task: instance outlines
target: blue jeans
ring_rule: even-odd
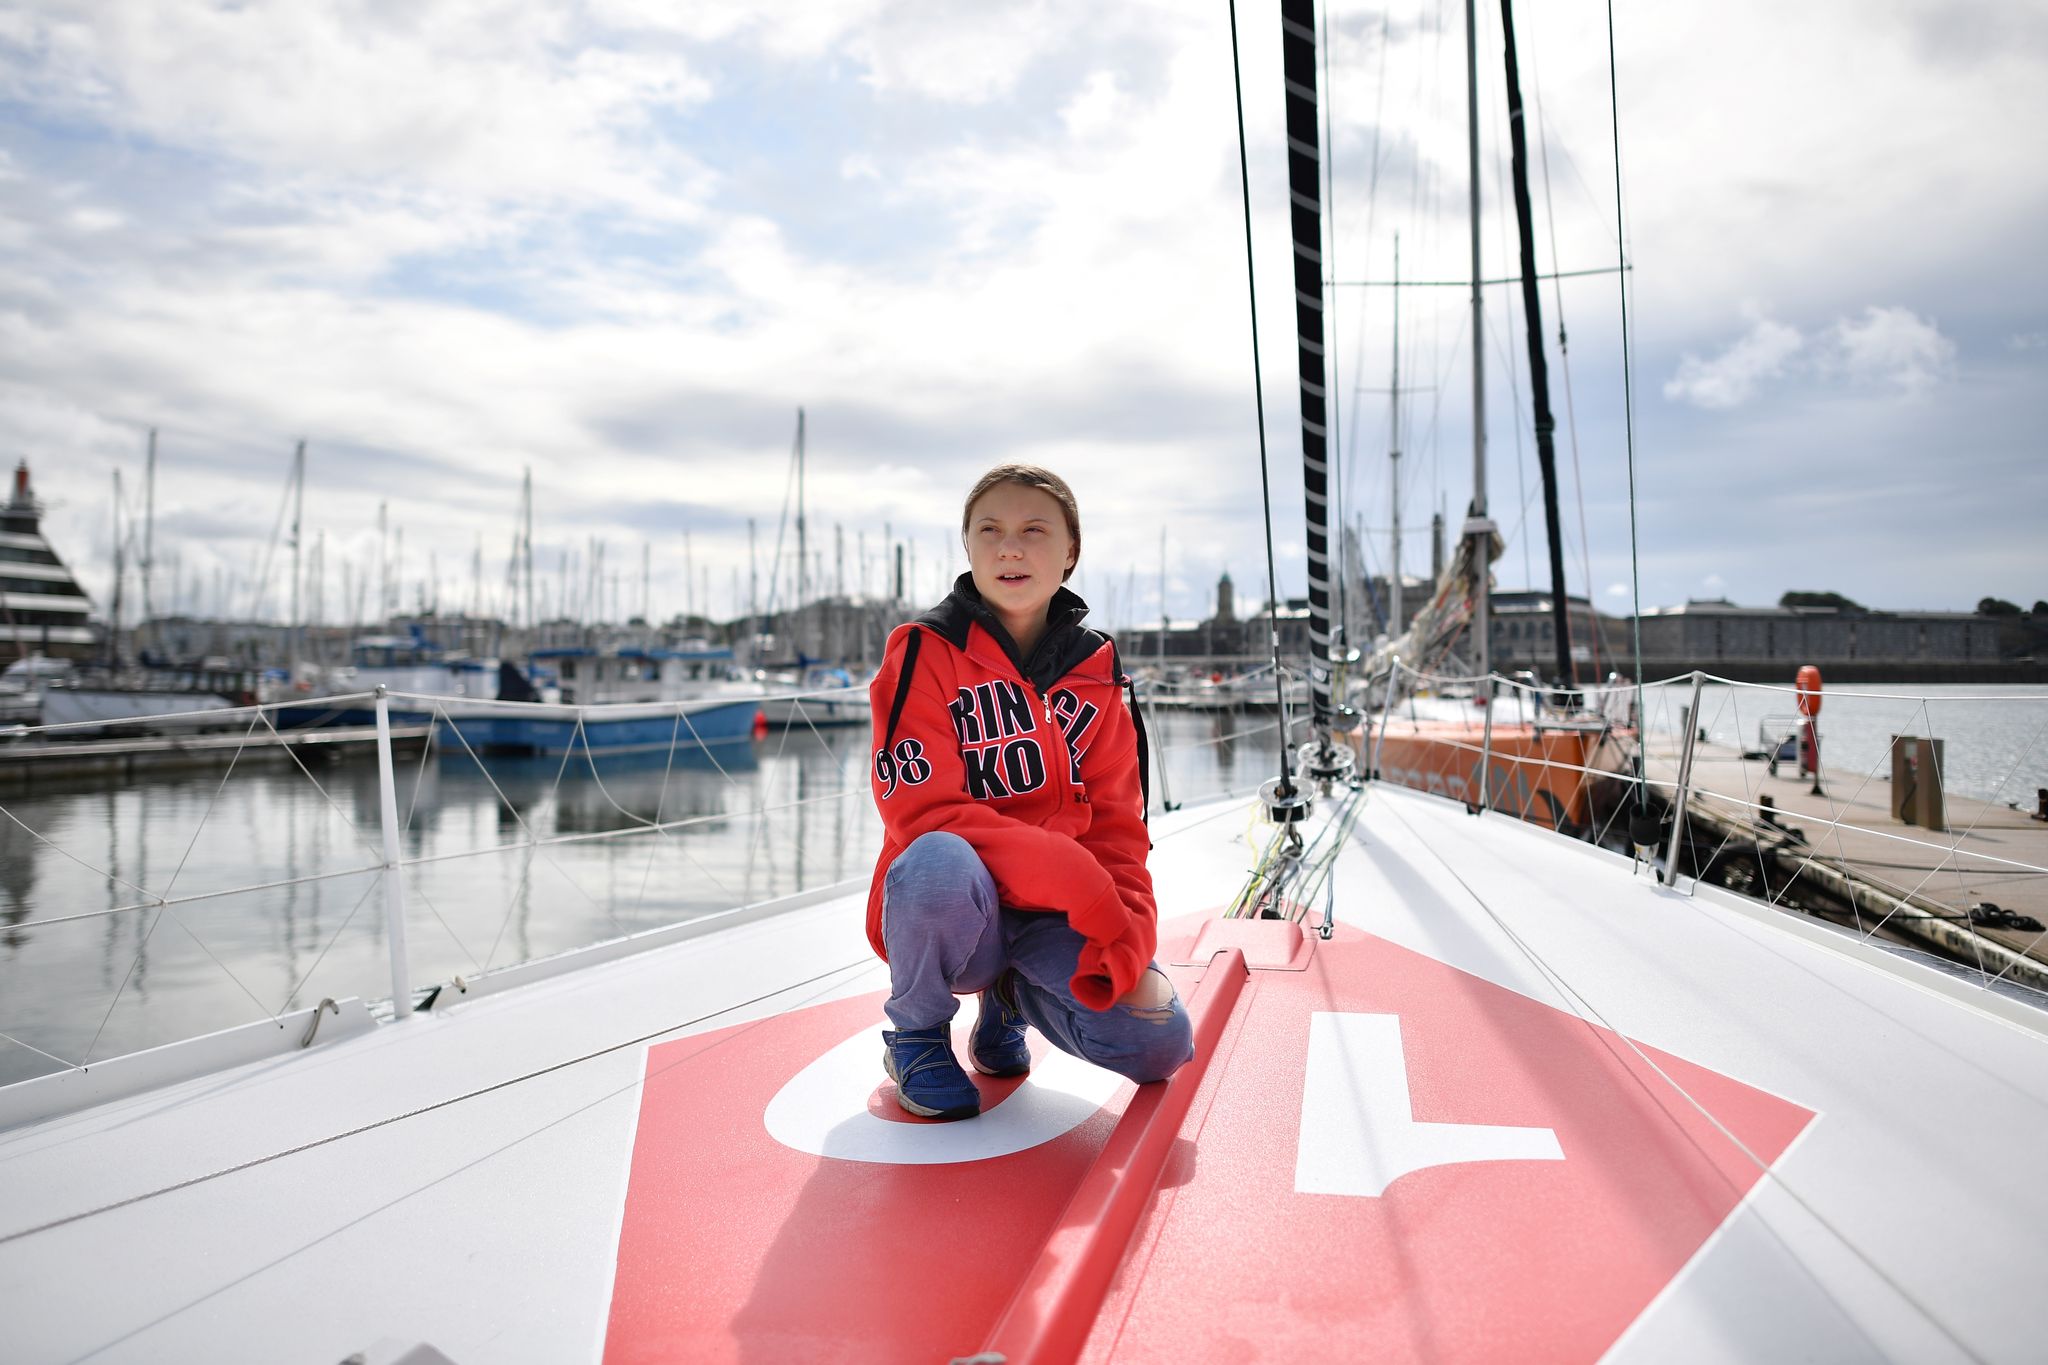
[[[884,884],[883,935],[888,951],[892,992],[884,1010],[897,1029],[921,1029],[947,1024],[958,1010],[956,995],[979,992],[1009,968],[1016,1002],[1025,1019],[1061,1050],[1141,1083],[1165,1078],[1193,1056],[1191,1026],[1185,1007],[1168,985],[1168,1003],[1151,1009],[1118,1003],[1099,1013],[1076,1002],[1069,987],[1084,940],[1059,913],[1021,911],[1000,907],[995,882],[969,842],[954,834],[933,831],[916,839],[889,865]]]

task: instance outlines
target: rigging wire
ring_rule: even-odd
[[[1559,356],[1567,409],[1567,430],[1572,452],[1575,495],[1578,514],[1584,579],[1592,625],[1589,644],[1595,679],[1601,676],[1602,638],[1590,565],[1590,539],[1586,521],[1584,487],[1577,430],[1566,326],[1563,309],[1560,265],[1549,164],[1549,139],[1539,74],[1532,59],[1531,73],[1536,99],[1538,133],[1537,142],[1542,168],[1546,217],[1552,248],[1553,306],[1557,315]]]
[[[1380,172],[1382,164],[1383,118],[1386,84],[1384,76],[1392,13],[1383,11],[1373,124],[1374,130],[1366,193],[1365,239],[1369,253],[1375,221]],[[1339,523],[1348,524],[1352,512],[1356,466],[1357,428],[1355,424],[1348,432],[1348,446],[1343,453]],[[1351,385],[1354,395],[1360,392],[1366,349],[1366,331],[1370,313],[1369,299],[1361,301],[1358,323],[1358,344]],[[1331,213],[1332,259],[1337,235],[1334,208]],[[1334,105],[1334,91],[1326,74],[1325,97]],[[1334,146],[1332,142],[1332,156],[1328,158],[1334,182]],[[1365,546],[1360,537],[1359,558],[1365,558]],[[1330,273],[1334,284],[1335,268],[1333,262]],[[1378,611],[1375,598],[1373,611],[1377,620]],[[1332,334],[1337,330],[1333,321]]]
[[[1507,315],[1520,307],[1517,291],[1512,291],[1503,304],[1498,321],[1490,315],[1486,320],[1487,339],[1493,342],[1508,378],[1509,426],[1513,434],[1519,506],[1516,528],[1508,533],[1510,543],[1519,543],[1523,550],[1525,587],[1535,587],[1530,536],[1523,532],[1532,498],[1527,481],[1528,452],[1523,440],[1525,410],[1519,384],[1521,361],[1509,335],[1513,320]],[[1494,204],[1508,204],[1513,202],[1506,180],[1507,168],[1499,156],[1488,157],[1494,167]],[[1496,213],[1494,219],[1501,260],[1512,262],[1518,258],[1509,243],[1507,215]],[[1490,83],[1483,86],[1487,120],[1497,128],[1508,120],[1498,104],[1499,94]],[[1489,423],[1489,437],[1495,424]]]
[[[1618,263],[1624,270],[1619,276],[1626,457],[1627,464],[1630,537],[1630,562],[1632,601],[1632,628],[1638,738],[1636,757],[1636,792],[1639,817],[1648,817],[1648,794],[1645,786],[1643,664],[1640,630],[1641,612],[1637,500],[1633,422],[1632,379],[1628,325],[1627,254],[1623,212],[1621,159],[1618,120],[1618,84],[1612,0],[1605,0],[1610,81],[1610,119],[1615,171],[1615,215]]]
[[[169,880],[155,898],[157,909],[138,945],[136,957],[130,964],[86,1050],[81,1067],[91,1062],[92,1054],[143,959],[149,942],[165,914],[172,914],[173,922],[185,928],[182,919],[170,911],[167,898],[190,858],[193,849],[255,728],[257,717],[252,717],[181,857]],[[201,943],[201,947],[267,1015],[271,1013],[246,985]],[[186,927],[187,936],[197,937]]]
[[[1279,658],[1278,601],[1261,365],[1259,357],[1255,275],[1246,136],[1243,107],[1241,65],[1235,0],[1229,2],[1243,218],[1244,222],[1254,379],[1269,595],[1269,617],[1276,697],[1283,730],[1280,751],[1281,776],[1279,794],[1287,797],[1293,790],[1288,751],[1290,739],[1286,721],[1285,682]]]

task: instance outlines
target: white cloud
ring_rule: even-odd
[[[1688,352],[1682,358],[1676,374],[1662,388],[1667,398],[1710,409],[1728,409],[1749,401],[1764,381],[1779,376],[1806,342],[1797,328],[1760,317],[1746,334],[1716,356],[1704,360]]]
[[[106,231],[123,225],[128,219],[125,214],[109,209],[87,206],[73,210],[69,221],[83,232],[94,233]]]
[[[810,0],[798,5],[763,6],[754,0],[594,0],[592,12],[606,24],[751,49],[780,61],[842,61],[857,69],[862,82],[878,93],[977,106],[1012,94],[1026,70],[1055,46],[1069,41],[1078,23],[1111,30],[1127,23],[1112,10],[1075,0],[987,0],[966,6],[946,0]]]
[[[387,191],[400,187],[510,199],[575,198],[633,204],[640,212],[688,213],[675,199],[696,168],[671,150],[633,146],[630,135],[657,112],[691,107],[708,97],[711,87],[676,54],[587,47],[562,60],[563,20],[492,0],[466,0],[422,10],[402,22],[373,23],[343,0],[313,0],[286,6],[203,5],[80,7],[72,19],[28,19],[25,33],[0,46],[0,92],[53,113],[159,144],[266,169],[269,177],[359,179]]]
[[[2048,349],[2048,331],[2036,331],[2014,334],[2008,337],[2006,344],[2008,351],[2023,352]]]
[[[1061,118],[1069,136],[1079,140],[1099,139],[1114,131],[1118,123],[1132,110],[1133,104],[1120,89],[1114,72],[1098,71],[1089,76],[1081,89],[1060,111]]]
[[[1922,392],[1943,378],[1951,369],[1956,352],[1954,343],[1942,335],[1934,323],[1901,306],[1870,306],[1860,318],[1838,320],[1826,335],[1817,363],[1823,373],[1839,376],[1859,385],[1893,389],[1910,394]]]
[[[1682,356],[1676,374],[1663,385],[1664,397],[1704,409],[1723,410],[1741,406],[1758,397],[1775,380],[1796,378],[1808,384],[1836,383],[1913,395],[1926,391],[1951,373],[1958,348],[1936,325],[1904,307],[1871,305],[1860,316],[1841,318],[1810,337],[1796,327],[1759,317],[1749,331],[1718,354],[1704,359],[1689,352]]]

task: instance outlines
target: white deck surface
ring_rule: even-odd
[[[0,1245],[0,1356],[9,1361],[335,1361],[427,1342],[457,1362],[596,1360],[602,1349],[646,1044],[616,1045],[668,1028],[661,1041],[884,986],[861,930],[864,890],[696,939],[83,1113],[0,1133],[0,1237],[311,1143],[296,1153]],[[1337,868],[1340,921],[1816,1111],[1819,1115],[1743,1205],[1609,1353],[1620,1360],[2043,1360],[2048,1331],[2031,1297],[2048,1262],[2048,1187],[2035,1170],[2048,1133],[2048,1020],[2009,1003],[1983,1008],[1951,981],[1706,891],[1692,897],[1654,887],[1618,858],[1505,819],[1381,786]],[[1226,901],[1250,862],[1243,806],[1185,811],[1155,823],[1154,873],[1165,917],[1210,910]],[[610,1047],[603,1055],[448,1105],[444,1101]],[[445,1105],[347,1137],[337,1135],[436,1104]]]

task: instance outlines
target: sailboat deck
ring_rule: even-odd
[[[2048,1189],[2012,1173],[2048,1132],[2048,1042],[2040,1014],[1708,888],[1689,896],[1649,886],[1622,858],[1416,793],[1377,788],[1337,868],[1337,932],[1303,954],[1261,958],[1226,992],[1227,956],[1171,970],[1196,1014],[1230,1000],[1210,1050],[1155,1167],[1133,1156],[1132,1126],[1161,1096],[1053,1057],[963,1125],[897,1122],[874,1056],[885,969],[867,953],[858,890],[640,955],[471,1001],[308,1050],[0,1134],[0,1282],[11,1360],[390,1360],[424,1341],[455,1362],[667,1359],[943,1361],[995,1346],[996,1324],[1030,1318],[1015,1291],[1059,1293],[1097,1227],[1074,1224],[1074,1197],[1099,1170],[1153,1188],[1100,1303],[1081,1299],[1079,1359],[2031,1359]],[[1165,961],[1183,960],[1248,861],[1241,804],[1184,810],[1154,826]]]

